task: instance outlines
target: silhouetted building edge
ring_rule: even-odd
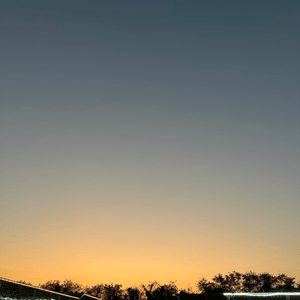
[[[80,298],[78,297],[68,295],[48,290],[38,287],[25,284],[8,279],[0,278],[0,299],[11,299],[44,300],[100,300],[100,298],[95,297],[85,294],[83,294]]]

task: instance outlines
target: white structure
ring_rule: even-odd
[[[245,297],[285,297],[285,300],[290,300],[290,296],[300,296],[300,292],[279,292],[261,293],[246,293],[240,292],[242,293],[223,293],[227,300],[234,300],[230,298],[232,298]]]

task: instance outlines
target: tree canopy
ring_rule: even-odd
[[[228,291],[229,292],[260,292],[283,291],[288,291],[298,289],[300,284],[295,282],[295,278],[282,274],[275,276],[268,273],[260,273],[258,274],[251,271],[243,274],[238,272],[233,271],[224,276],[222,274],[218,274],[212,278],[212,282],[202,277],[197,283],[197,287],[200,293],[215,293]]]
[[[97,284],[93,286],[84,286],[69,279],[62,282],[58,280],[52,280],[40,285],[41,288],[73,296],[80,297],[83,293],[96,297],[101,298],[101,300],[176,300],[176,296],[179,292],[182,294],[190,294],[192,290],[179,290],[174,281],[172,281],[167,284],[161,284],[156,281],[150,282],[147,285],[143,284],[139,287],[131,287],[123,289],[121,284]],[[294,277],[290,277],[284,274],[280,274],[275,276],[268,273],[257,273],[251,272],[241,273],[234,271],[225,275],[218,274],[209,281],[205,278],[200,278],[196,284],[199,293],[205,293],[241,292],[260,292],[283,291],[300,291],[300,282],[296,282]]]

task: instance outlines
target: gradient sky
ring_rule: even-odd
[[[118,283],[126,287],[154,280],[164,283],[174,279],[180,288],[195,287],[195,282],[201,277],[211,278],[214,274],[235,271],[269,272],[276,275],[283,272],[300,280],[300,71],[300,1],[254,0],[152,1],[0,0],[1,35],[0,196],[0,276],[15,280],[23,280],[36,284],[49,280],[70,278],[83,284]]]

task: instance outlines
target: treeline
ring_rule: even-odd
[[[145,300],[143,299],[152,300],[176,300],[176,296],[179,291],[174,281],[167,284],[161,285],[157,281],[151,282],[146,285],[142,285],[139,287],[130,287],[122,290],[122,284],[97,284],[91,287],[87,286],[83,287],[83,286],[77,283],[70,280],[66,280],[62,282],[58,280],[53,280],[39,285],[39,287],[45,289],[73,296],[80,297],[84,294],[86,294],[106,300]]]
[[[295,278],[282,274],[275,276],[268,273],[263,273],[257,274],[253,272],[240,273],[234,271],[224,276],[221,273],[213,277],[212,281],[208,281],[204,278],[201,278],[197,283],[198,292],[205,293],[236,292],[275,292],[292,291],[296,291],[300,290],[300,282],[296,283]]]
[[[106,300],[176,300],[177,294],[188,294],[193,292],[190,289],[186,290],[179,290],[174,281],[162,285],[156,281],[143,284],[139,287],[131,287],[123,289],[121,284],[97,284],[93,286],[82,286],[81,284],[68,280],[62,282],[58,280],[52,280],[38,286],[52,291],[79,297],[86,294]],[[240,273],[234,271],[226,275],[218,274],[210,281],[204,278],[199,279],[196,283],[197,293],[211,293],[234,292],[265,292],[300,291],[300,282],[296,282],[295,278],[282,274],[275,276],[268,273],[256,273],[252,272]]]

